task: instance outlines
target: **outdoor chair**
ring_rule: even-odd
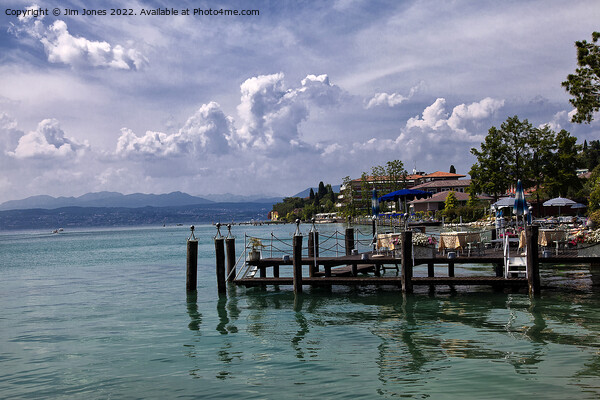
[[[478,256],[481,256],[481,247],[482,247],[480,242],[468,242],[467,245],[467,254],[470,258],[472,250],[473,251],[476,251]]]

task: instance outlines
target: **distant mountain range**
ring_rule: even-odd
[[[266,219],[274,204],[282,201],[282,197],[245,196],[228,194],[199,197],[180,192],[174,192],[166,194],[147,194],[137,193],[125,195],[121,193],[104,191],[86,194],[78,197],[55,197],[44,195],[30,197],[20,200],[8,201],[0,204],[0,230],[48,228],[52,229],[74,227],[123,226],[158,224],[197,223],[261,221]],[[291,197],[308,197],[310,192],[309,188]],[[339,191],[339,186],[333,190]]]
[[[241,222],[266,220],[272,205],[265,203],[210,203],[204,204],[164,207],[145,207],[137,208],[115,207],[65,207],[53,209],[23,209],[0,211],[0,230],[33,229],[47,229],[52,230],[60,228],[68,229],[78,227],[108,227],[156,225],[195,224]]]
[[[55,197],[44,195],[34,196],[19,200],[8,201],[0,204],[0,210],[46,209],[54,209],[66,207],[122,207],[129,208],[152,207],[171,207],[208,204],[218,202],[249,202],[265,204],[273,204],[281,201],[282,197],[272,198],[260,198],[260,196],[210,195],[212,199],[190,195],[179,191],[166,194],[147,194],[137,193],[125,195],[117,192],[102,192],[88,193],[78,197]]]

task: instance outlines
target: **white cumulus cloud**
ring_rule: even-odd
[[[19,18],[20,25],[12,25],[9,31],[18,36],[25,34],[39,41],[43,44],[49,62],[66,64],[75,67],[82,67],[86,66],[111,68],[125,70],[140,70],[148,64],[148,60],[139,50],[132,48],[126,48],[119,44],[113,45],[105,41],[94,41],[83,37],[71,35],[66,24],[63,20],[57,20],[47,28],[40,18]],[[37,6],[31,6],[30,8],[37,8]]]
[[[417,116],[409,119],[406,124],[406,129],[416,128],[427,131],[443,131],[449,129],[460,137],[467,137],[472,135],[466,125],[488,118],[504,105],[504,100],[499,100],[487,97],[478,102],[458,105],[454,107],[452,113],[448,116],[446,109],[446,100],[443,98],[439,98],[431,105],[425,108],[421,117]]]
[[[88,142],[79,143],[74,139],[66,137],[64,132],[60,127],[59,122],[55,119],[45,119],[38,124],[37,129],[21,136],[14,151],[6,152],[10,156],[21,159],[32,158],[65,158],[71,156],[79,156],[89,149]]]
[[[309,75],[301,81],[301,86],[293,89],[287,89],[284,82],[284,73],[278,73],[250,78],[241,85],[241,100],[237,108],[241,124],[236,136],[240,147],[249,147],[272,154],[277,154],[287,150],[306,148],[307,144],[300,137],[299,127],[300,123],[308,118],[311,107],[324,107],[336,104],[341,96],[340,88],[331,84],[327,75]]]
[[[396,93],[389,94],[385,92],[377,93],[369,100],[366,106],[367,109],[378,106],[386,105],[390,107],[393,107],[400,104],[409,99],[412,98],[422,84],[421,82],[420,84],[411,88],[409,94],[406,96]]]
[[[184,155],[215,154],[223,154],[228,152],[233,129],[233,120],[224,114],[216,101],[202,106],[190,117],[178,132],[171,134],[160,132],[148,131],[142,136],[137,136],[131,129],[123,128],[117,143],[116,152],[120,156],[167,157],[176,157]]]

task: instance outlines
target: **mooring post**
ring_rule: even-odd
[[[434,263],[432,262],[428,262],[427,267],[428,265],[428,277],[434,277]]]
[[[405,293],[412,293],[413,291],[412,279],[413,273],[412,245],[412,231],[403,231],[401,234],[401,239],[402,243],[401,248],[401,273],[402,291]]]
[[[233,282],[235,278],[236,273],[235,268],[236,259],[235,246],[235,238],[231,234],[231,224],[227,224],[228,231],[228,235],[225,241],[227,257],[227,282]]]
[[[495,273],[496,277],[504,277],[503,264],[499,263],[494,263],[493,266],[494,264]]]
[[[308,257],[314,259],[313,263],[309,267],[309,276],[312,277],[319,271],[319,266],[317,260],[319,256],[319,236],[318,232],[315,227],[315,220],[313,217],[312,221],[313,225],[309,233],[308,240]]]
[[[225,264],[225,256],[224,239],[221,235],[220,230],[221,223],[216,223],[217,230],[217,234],[214,239],[215,246],[216,262],[216,270],[218,293],[226,293],[226,287]]]
[[[186,289],[188,292],[197,290],[197,271],[198,249],[198,240],[194,237],[194,232],[195,226],[190,226],[191,234],[187,240],[186,277]]]
[[[300,233],[297,227],[296,233],[293,238],[293,283],[294,293],[297,294],[302,293],[302,245],[303,237]],[[297,226],[299,226],[299,220],[296,220]]]
[[[450,277],[454,277],[455,275],[455,265],[454,261],[449,261],[448,266],[448,276]]]
[[[530,225],[526,227],[526,243],[527,259],[526,263],[528,282],[529,290],[529,294],[536,296],[540,295],[540,285],[539,264],[538,245],[539,227],[534,225]]]
[[[345,247],[346,255],[351,255],[355,245],[354,240],[354,228],[350,227],[347,227],[345,231]]]

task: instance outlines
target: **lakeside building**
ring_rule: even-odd
[[[458,193],[464,193],[466,188],[470,185],[471,179],[461,179],[467,175],[438,171],[428,174],[414,170],[413,173],[403,176],[398,179],[387,176],[369,176],[352,180],[349,188],[342,184],[340,188],[340,193],[336,206],[339,208],[350,201],[360,210],[367,211],[370,207],[371,198],[373,189],[377,190],[379,196],[399,189],[406,188],[425,190],[435,194],[441,192],[453,190]]]
[[[426,191],[435,194],[443,192],[451,191],[455,191],[457,193],[466,193],[466,189],[471,185],[471,179],[449,179],[441,180],[437,180],[433,180],[413,187],[415,189]]]
[[[445,191],[441,191],[434,194],[429,198],[414,200],[408,203],[412,207],[414,212],[422,212],[444,210],[446,200],[451,190],[447,190]],[[459,206],[465,206],[469,198],[469,194],[464,192],[459,192],[455,191],[454,193]],[[477,196],[480,200],[489,201],[493,200],[493,198],[488,196],[479,195]]]

